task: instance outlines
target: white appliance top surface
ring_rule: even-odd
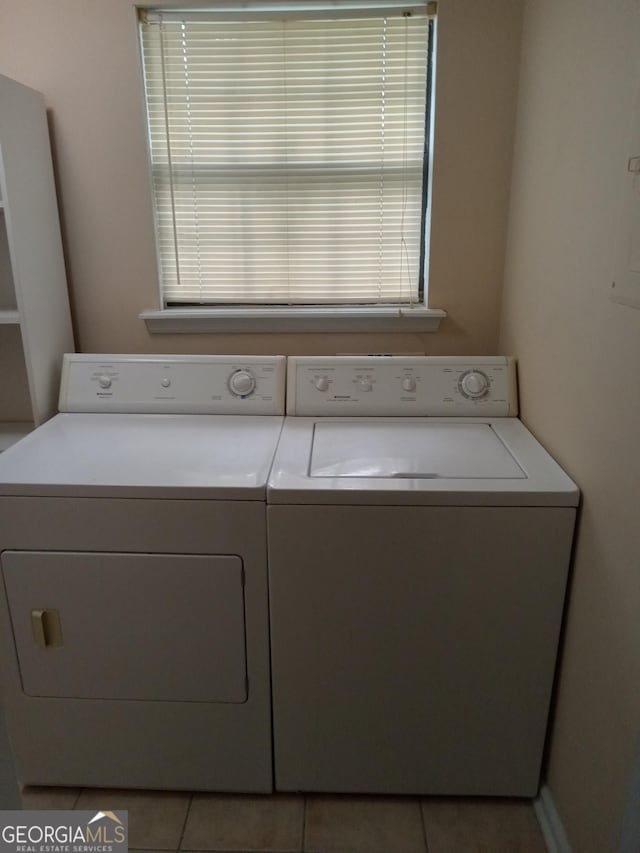
[[[74,414],[59,414],[0,455],[0,495],[185,498],[264,500],[269,472],[283,421],[279,416],[118,414]]]
[[[566,506],[577,506],[579,496],[577,487],[517,418],[319,418],[291,417],[286,419],[269,480],[268,503],[345,504]]]

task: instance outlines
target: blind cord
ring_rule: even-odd
[[[385,158],[386,136],[385,126],[386,86],[386,64],[387,42],[387,19],[385,16],[383,24],[382,39],[381,78],[381,143],[380,173],[379,186],[379,241],[378,286],[378,301],[380,302],[382,298],[383,266],[384,253],[383,248],[384,218],[384,180]]]
[[[403,174],[402,207],[400,230],[401,249],[400,268],[400,293],[404,296],[404,285],[403,266],[406,258],[407,270],[407,279],[409,287],[409,301],[412,305],[414,301],[409,255],[405,232],[405,217],[408,199],[407,174],[408,152],[407,153],[408,141],[408,21],[411,13],[405,11],[404,16],[404,93],[403,116]]]
[[[287,22],[285,17],[282,21],[283,79],[284,103],[284,129],[285,143],[284,147],[285,183],[285,228],[286,238],[285,243],[286,265],[286,280],[287,300],[288,304],[292,304],[291,293],[291,277],[290,273],[291,257],[290,232],[289,226],[290,212],[290,185],[288,149],[289,143],[288,112],[288,76],[287,53]]]
[[[186,105],[189,146],[189,155],[191,182],[191,189],[194,218],[196,263],[198,274],[200,301],[204,303],[201,249],[201,229],[199,209],[199,197],[195,175],[195,168],[194,137],[190,85],[189,62],[189,53],[187,49],[187,28],[184,21],[181,26],[184,78],[186,93],[185,97]]]

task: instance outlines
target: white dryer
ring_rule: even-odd
[[[9,726],[20,782],[30,784],[250,791],[270,791],[272,782],[266,531],[266,483],[284,417],[285,358],[274,357],[68,355],[64,362],[59,414],[0,456],[0,561],[3,581],[0,603],[2,678]]]
[[[287,417],[267,487],[275,779],[277,790],[403,794],[532,796],[537,792],[579,490],[516,417],[515,365],[506,358],[311,358],[289,359]]]

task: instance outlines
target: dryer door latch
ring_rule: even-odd
[[[61,623],[59,612],[54,609],[33,609],[31,612],[31,622],[33,637],[36,644],[41,648],[58,647],[63,645],[63,641]]]

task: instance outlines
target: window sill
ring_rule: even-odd
[[[387,306],[363,307],[358,306],[339,308],[334,307],[301,306],[297,307],[250,307],[246,308],[230,307],[147,310],[140,313],[139,317],[145,321],[148,331],[153,334],[198,333],[235,333],[364,332],[434,332],[438,330],[441,320],[447,316],[444,310],[427,308],[423,306],[409,307]]]

